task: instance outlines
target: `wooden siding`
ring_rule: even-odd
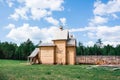
[[[56,45],[55,58],[56,56],[56,64],[66,64],[66,40],[54,40],[54,44]]]
[[[40,47],[40,51],[39,55],[41,63],[44,64],[54,64],[54,47],[50,46],[51,47]]]
[[[107,64],[112,65],[110,64],[115,65],[120,65],[120,56],[77,56],[76,61],[76,63],[80,64],[78,63],[87,64],[94,64],[105,65],[109,65]]]
[[[67,47],[67,64],[69,64],[74,65],[76,61],[76,50],[74,46],[69,47],[71,46]]]

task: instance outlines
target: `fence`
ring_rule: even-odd
[[[77,56],[76,59],[76,63],[79,64],[93,64],[106,65],[120,65],[120,56]]]

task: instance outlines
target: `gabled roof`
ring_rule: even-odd
[[[39,48],[35,48],[35,50],[30,54],[31,55],[27,57],[35,57],[39,52]]]
[[[43,43],[39,44],[39,46],[55,46],[55,44],[51,43]]]
[[[54,40],[67,40],[69,35],[68,30],[58,30],[55,34],[53,41]]]
[[[76,41],[73,37],[72,39],[68,39],[67,44],[67,46],[76,46]]]

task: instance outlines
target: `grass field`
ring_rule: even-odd
[[[107,67],[95,67],[95,65],[27,65],[25,61],[8,60],[0,60],[0,80],[120,80],[120,69],[116,70],[113,70],[113,68]]]

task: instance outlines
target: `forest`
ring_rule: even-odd
[[[0,59],[10,59],[21,60],[25,60],[28,58],[26,57],[30,55],[30,54],[35,48],[36,47],[30,39],[28,39],[28,40],[22,43],[18,46],[16,43],[8,42],[0,42]]]
[[[116,47],[112,47],[114,46],[107,44],[109,45],[104,45],[101,40],[102,39],[98,39],[94,45],[95,46],[89,46],[91,47],[87,46],[88,47],[83,46],[83,45],[80,41],[78,44],[77,48],[76,52],[77,50],[77,55],[104,55],[108,56],[106,55],[120,56],[120,45],[119,43]]]
[[[26,60],[27,58],[33,50],[37,47],[38,47],[38,45],[34,45],[34,44],[29,38],[28,40],[22,43],[18,46],[16,43],[8,42],[0,42],[0,59],[9,59],[22,60]],[[76,54],[79,55],[111,55],[120,56],[120,45],[118,45],[115,47],[112,46],[108,44],[109,45],[103,46],[102,40],[101,42],[101,39],[98,39],[96,43],[95,42],[94,46],[88,47],[90,46],[85,46],[80,42],[78,42],[78,44],[76,48]]]

